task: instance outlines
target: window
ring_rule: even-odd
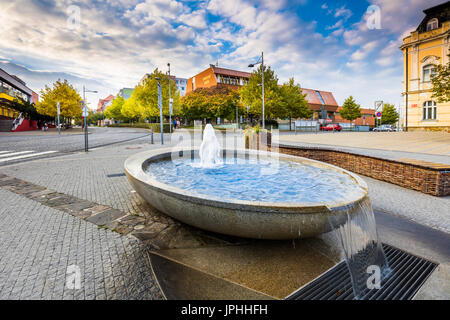
[[[437,110],[436,103],[433,101],[425,101],[423,105],[423,120],[436,120],[437,118]]]
[[[434,18],[429,21],[428,21],[427,25],[427,29],[425,30],[430,31],[438,28],[438,19],[436,18]]]
[[[427,82],[431,81],[431,76],[436,74],[436,68],[435,66],[430,64],[423,67],[423,82]]]
[[[325,105],[325,103],[319,91],[315,91],[315,92],[319,99],[322,105]]]

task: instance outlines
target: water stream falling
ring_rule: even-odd
[[[350,273],[354,295],[356,299],[361,299],[371,290],[379,289],[391,272],[383,249],[381,243],[378,239],[378,235],[373,210],[369,199],[367,196],[362,202],[358,203],[355,207],[347,209],[346,220],[342,225],[341,217],[337,216],[332,216],[329,221],[340,244],[344,252],[347,265]],[[379,280],[377,283],[377,275],[379,273]]]

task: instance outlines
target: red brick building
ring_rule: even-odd
[[[334,122],[339,123],[351,123],[351,121],[342,118],[339,113],[342,108],[338,104],[335,99],[332,93],[326,91],[302,88],[302,92],[306,95],[306,99],[309,103],[310,109],[314,111],[313,119],[330,119]],[[368,125],[372,127],[375,125],[375,111],[372,109],[365,109],[361,108],[361,112],[362,116],[355,120],[354,125]]]
[[[247,83],[251,73],[222,68],[213,65],[209,65],[211,66],[198,74],[188,79],[186,91],[186,94],[199,88],[207,88],[215,86],[226,86],[232,88],[239,88]]]
[[[107,108],[108,107],[112,104],[112,101],[115,97],[112,95],[110,95],[104,99],[99,99],[98,106],[96,111],[100,113],[104,112]]]
[[[369,125],[367,126],[374,127],[375,125],[375,111],[372,109],[365,109],[361,108],[361,112],[362,116],[354,121],[354,124],[358,126]],[[351,123],[351,121],[343,119],[339,114],[339,112],[342,107],[339,107],[334,117],[334,121],[340,123]]]

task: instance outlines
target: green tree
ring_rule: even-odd
[[[131,101],[128,105],[125,113],[135,114],[140,116],[142,118],[146,118],[154,116],[159,116],[160,114],[158,103],[158,80],[161,84],[163,115],[168,116],[169,114],[169,77],[156,68],[151,75],[146,79],[142,85],[140,84],[136,86],[131,96],[133,97],[135,101]],[[173,114],[176,115],[180,112],[180,96],[174,81],[171,80],[170,90],[173,101]],[[135,112],[128,110],[134,107],[138,109]],[[155,79],[159,77],[159,80]]]
[[[440,65],[436,66],[436,73],[431,77],[432,85],[433,98],[436,98],[439,103],[450,102],[450,60],[447,65]],[[450,53],[449,56],[450,59]]]
[[[358,118],[361,117],[361,109],[359,104],[357,104],[352,96],[351,96],[345,100],[343,105],[342,108],[339,113],[342,118],[351,121],[353,121]]]
[[[312,116],[313,112],[309,107],[307,100],[305,99],[306,95],[302,93],[300,86],[294,82],[294,78],[290,78],[288,82],[283,84],[280,89],[282,101],[283,108],[285,113],[290,119],[295,118],[309,118]]]
[[[381,121],[382,124],[393,124],[397,123],[398,119],[399,119],[399,115],[394,105],[387,103],[386,102],[383,106]]]
[[[121,113],[123,117],[132,120],[136,120],[140,118],[141,114],[140,112],[141,108],[136,98],[136,94],[133,92],[130,97],[124,103],[121,109]],[[138,87],[136,87],[134,91],[136,91]]]
[[[278,85],[278,79],[274,72],[270,67],[264,66],[264,78],[265,110],[265,116],[269,118],[282,118],[286,116],[286,111],[282,106],[282,98],[279,86]],[[262,90],[261,86],[262,82],[262,77],[263,69],[261,64],[258,69],[252,73],[247,84],[242,87],[240,91],[241,104],[245,106],[250,106],[249,113],[262,119]]]
[[[112,102],[111,106],[106,109],[104,113],[105,118],[107,118],[117,120],[124,120],[124,118],[125,118],[121,112],[123,106],[125,101],[123,97],[119,96],[117,96]]]
[[[53,117],[57,116],[57,102],[60,102],[60,112],[61,116],[66,117],[73,118],[81,115],[82,111],[81,104],[82,98],[67,80],[62,81],[59,79],[54,83],[52,88],[46,85],[44,89],[40,91],[40,101],[36,108],[39,113]]]
[[[208,119],[219,117],[231,120],[235,120],[236,107],[241,115],[242,113],[243,109],[240,103],[239,92],[235,90],[225,87],[212,87],[208,88],[200,88],[191,92],[184,97],[181,102],[181,113],[190,120],[207,118]]]
[[[16,110],[22,113],[22,116],[27,119],[34,120],[39,120],[50,121],[55,120],[53,119],[55,118],[40,114],[37,112],[35,104],[32,103],[24,100],[20,98],[15,98],[11,103],[11,107]]]

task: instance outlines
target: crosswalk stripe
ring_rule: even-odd
[[[6,154],[5,152],[5,154],[1,154],[0,157],[0,158],[3,157],[7,157],[14,156],[22,154],[34,152],[35,151],[23,151],[19,152],[15,152]]]
[[[45,152],[41,152],[29,154],[7,158],[0,159],[0,163],[3,162],[15,160],[32,157],[48,154],[54,153],[58,151],[47,151]]]

